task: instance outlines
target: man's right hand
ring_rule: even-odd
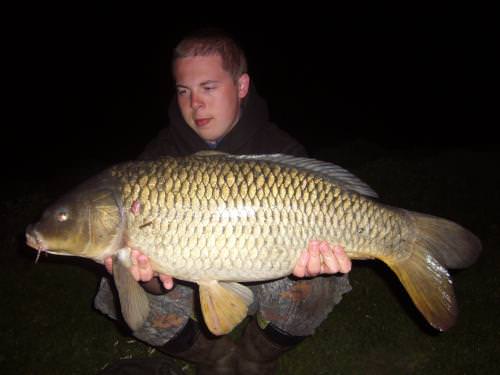
[[[162,284],[165,289],[169,290],[173,288],[174,284],[172,276],[168,275],[160,274],[154,272],[148,257],[139,251],[137,250],[131,250],[131,256],[132,266],[129,270],[136,281],[145,283],[144,285],[148,291],[148,283],[153,288],[153,283],[157,283],[154,277],[158,276]],[[104,261],[105,267],[110,274],[112,274],[112,264],[113,262],[112,257],[106,257]]]

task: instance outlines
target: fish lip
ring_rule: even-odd
[[[31,225],[27,227],[26,234],[26,244],[40,252],[46,252],[48,249],[44,242],[42,237],[39,232],[35,229],[35,226]]]

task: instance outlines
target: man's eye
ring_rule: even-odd
[[[213,86],[206,86],[204,87],[205,91],[211,91],[215,89],[217,87]]]
[[[68,211],[59,211],[56,215],[56,217],[57,221],[62,222],[66,221],[67,220],[69,216],[67,212]]]

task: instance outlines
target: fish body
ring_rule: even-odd
[[[255,281],[272,279],[290,274],[300,254],[311,238],[317,238],[345,246],[350,257],[359,259],[374,258],[388,251],[395,256],[406,257],[409,250],[400,245],[408,229],[407,215],[363,196],[341,188],[310,173],[256,161],[233,162],[221,157],[211,161],[203,157],[182,160],[174,159],[152,163],[132,163],[111,169],[111,174],[120,180],[120,193],[125,209],[139,202],[140,208],[136,214],[127,212],[128,246],[142,250],[156,265],[157,270],[183,280]]]
[[[251,291],[239,282],[268,280],[290,275],[300,254],[311,239],[319,239],[343,246],[351,259],[381,259],[396,273],[417,306],[431,324],[442,331],[449,328],[456,319],[457,309],[450,277],[446,268],[468,267],[477,257],[481,247],[479,240],[470,232],[451,221],[382,204],[376,200],[376,194],[369,187],[347,171],[335,165],[310,159],[281,155],[239,156],[210,152],[204,152],[187,157],[123,163],[112,167],[67,195],[45,212],[41,221],[27,230],[28,244],[38,249],[61,254],[83,256],[102,262],[106,256],[117,256],[114,269],[123,312],[129,325],[139,326],[148,313],[142,305],[147,304],[142,288],[133,285],[128,272],[130,249],[138,249],[149,257],[155,271],[198,284],[204,318],[210,330],[217,335],[227,333],[246,316],[246,309],[252,300]]]

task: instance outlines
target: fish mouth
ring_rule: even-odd
[[[31,247],[35,249],[38,253],[35,262],[36,264],[41,254],[43,251],[46,255],[48,249],[46,245],[41,237],[42,236],[38,233],[33,225],[29,225],[26,231],[26,244]]]

